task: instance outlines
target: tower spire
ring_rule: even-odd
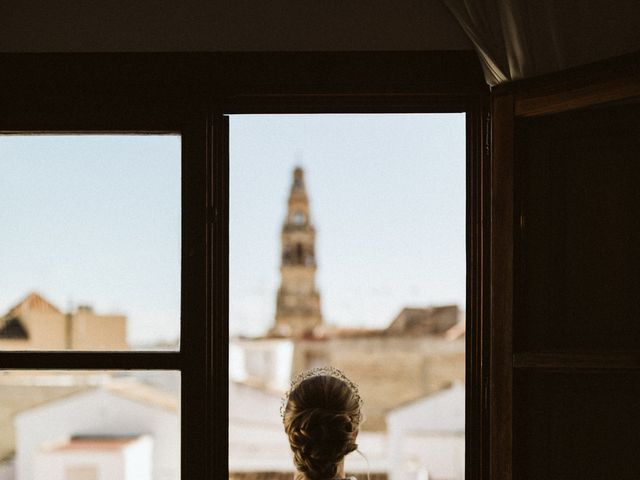
[[[280,335],[293,336],[303,335],[322,323],[319,294],[315,282],[316,263],[315,250],[315,229],[311,223],[309,201],[304,180],[304,170],[300,167],[296,167],[293,172],[293,179],[288,200],[287,214],[281,232],[281,283],[278,291],[275,324],[272,333]]]

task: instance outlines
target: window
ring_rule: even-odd
[[[181,139],[180,344],[179,350],[19,351],[0,350],[0,365],[7,371],[27,370],[50,371],[176,371],[181,375],[181,479],[224,478],[228,458],[226,433],[228,370],[228,133],[225,113],[339,113],[452,111],[469,113],[468,130],[470,165],[468,181],[472,199],[478,199],[484,183],[480,164],[483,124],[482,102],[487,92],[473,52],[387,54],[374,52],[358,54],[223,54],[21,55],[0,57],[3,93],[0,132],[11,133],[153,134],[179,134]],[[481,243],[480,203],[469,204],[470,300],[471,349],[472,367],[467,369],[470,385],[467,408],[473,427],[466,452],[468,464],[479,465],[481,449],[479,420],[482,379],[478,354],[481,297],[485,294],[476,269],[484,252]],[[26,336],[30,330],[13,322],[8,336]],[[480,469],[472,467],[467,469],[469,479]],[[144,214],[150,217],[156,213],[153,208]]]
[[[91,109],[67,124],[63,108],[54,112],[33,114],[28,128],[0,127],[0,168],[3,172],[3,199],[12,208],[1,216],[11,234],[2,239],[2,250],[12,256],[3,258],[2,265],[15,274],[3,276],[0,392],[2,469],[13,469],[20,478],[52,478],[53,473],[63,480],[67,466],[73,476],[89,474],[73,468],[94,463],[101,477],[118,465],[138,473],[135,478],[177,480],[203,472],[202,464],[186,462],[184,451],[197,451],[198,446],[183,442],[186,425],[182,407],[183,392],[189,391],[190,407],[202,413],[204,400],[203,375],[187,367],[196,363],[199,319],[204,317],[206,248],[198,226],[206,224],[205,165],[193,167],[194,133],[178,119],[170,120],[148,110],[126,119],[114,114]],[[189,428],[198,439],[204,436],[193,423]],[[121,106],[122,97],[111,101]]]
[[[364,402],[364,423],[359,427],[358,443],[368,462],[356,454],[345,457],[345,472],[360,478],[369,474],[394,478],[413,478],[419,471],[433,478],[464,479],[466,257],[465,252],[465,114],[454,114],[230,115],[230,350],[234,351],[230,366],[229,471],[234,476],[294,474],[294,468],[280,418],[278,397],[300,371],[331,364],[357,383]],[[303,211],[308,214],[305,225],[291,224]],[[295,261],[288,262],[292,243]],[[318,252],[317,266],[312,257],[313,250]],[[296,150],[303,153],[304,160],[295,157]]]
[[[304,215],[302,212],[298,211],[297,210],[294,214],[293,221],[294,224],[298,225],[302,225],[304,222]]]
[[[0,350],[179,350],[180,304],[180,135],[53,135],[0,135],[0,202],[4,205],[2,246],[4,270],[12,274],[0,276]]]
[[[180,480],[180,408],[181,386],[180,372],[159,370],[4,370],[0,376],[0,447],[3,469],[14,470],[19,478],[28,478],[35,480],[63,479],[63,471],[77,465],[97,462],[101,471],[124,476],[124,471],[136,471],[152,478]]]
[[[0,350],[46,352],[176,351],[180,349],[180,136],[176,135],[66,135],[0,135],[0,202],[6,207],[2,216],[5,234],[0,242],[5,272],[0,281],[2,299],[0,319]],[[101,475],[116,475],[120,464],[127,472],[137,468],[156,478],[180,480],[180,371],[95,371],[5,370],[0,378],[0,466],[13,465],[19,477],[35,480],[63,479],[63,471],[71,469],[68,478],[84,478],[81,470],[74,470],[73,462],[99,462]],[[146,464],[141,465],[143,445],[132,439],[152,433]],[[137,451],[137,464],[129,459]]]

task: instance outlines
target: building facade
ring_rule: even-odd
[[[152,480],[153,464],[152,460],[153,444],[152,438],[146,435],[121,437],[114,436],[102,437],[97,436],[85,437],[74,437],[46,446],[34,455],[34,480],[96,480],[107,479],[130,480]]]
[[[37,293],[32,292],[0,318],[0,350],[128,350],[125,315],[103,315],[95,313],[90,306],[81,306],[73,311],[65,313]]]
[[[457,381],[448,388],[391,410],[387,415],[389,447],[389,480],[464,480],[465,467],[465,387]]]
[[[177,396],[135,381],[114,381],[104,385],[41,404],[18,413],[15,417],[15,429],[16,435],[15,452],[16,480],[43,480],[41,466],[54,459],[56,464],[71,466],[84,464],[76,461],[81,456],[84,460],[93,459],[92,467],[101,472],[108,467],[112,472],[127,462],[130,447],[141,443],[132,439],[150,438],[142,442],[146,446],[137,452],[144,453],[150,462],[151,476],[154,480],[178,480],[180,476],[180,404]],[[149,470],[148,461],[143,464],[134,463],[142,471]],[[112,455],[107,455],[108,439],[112,439]],[[128,478],[99,476],[98,478]],[[122,442],[127,437],[132,442]],[[73,451],[74,455],[66,455]]]

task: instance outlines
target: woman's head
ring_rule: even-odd
[[[308,375],[293,387],[288,396],[283,413],[284,426],[294,455],[294,463],[300,475],[309,480],[331,480],[336,478],[339,465],[347,454],[357,449],[356,438],[361,419],[361,401],[356,386],[337,370],[333,369],[327,375],[321,370],[316,374]]]

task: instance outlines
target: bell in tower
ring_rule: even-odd
[[[322,323],[319,294],[315,284],[316,263],[315,252],[315,230],[311,223],[309,211],[309,203],[304,181],[304,173],[301,167],[295,167],[293,174],[293,181],[288,201],[288,208],[281,234],[281,283],[277,296],[275,325],[271,334],[287,336],[300,336],[310,332]]]

